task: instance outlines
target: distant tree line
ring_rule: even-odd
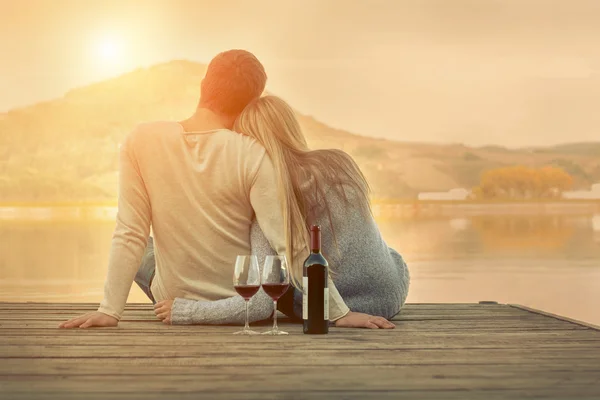
[[[480,199],[535,199],[556,198],[560,197],[563,192],[572,188],[573,184],[573,177],[559,167],[551,166],[546,166],[539,168],[534,168],[522,166],[512,166],[488,170],[482,174],[479,186],[475,187],[473,191],[473,197]]]

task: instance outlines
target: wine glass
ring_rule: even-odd
[[[245,301],[246,314],[244,330],[233,333],[236,335],[256,335],[260,333],[250,330],[249,326],[248,309],[249,300],[260,290],[260,274],[257,257],[252,255],[238,255],[236,260],[233,277],[233,283],[236,291]]]
[[[262,289],[274,300],[274,322],[272,330],[262,333],[266,335],[288,335],[288,333],[278,329],[277,322],[277,301],[288,289],[290,284],[290,280],[287,260],[284,255],[278,256],[271,255],[266,257],[262,275]]]

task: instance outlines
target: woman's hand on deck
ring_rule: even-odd
[[[358,328],[377,329],[391,329],[396,328],[394,324],[382,317],[374,316],[367,314],[355,312],[350,312],[346,315],[335,322],[336,327]]]
[[[166,324],[172,324],[171,317],[171,312],[174,300],[165,300],[159,302],[154,305],[154,311],[157,317],[161,320]]]
[[[118,324],[118,319],[98,311],[96,311],[72,319],[68,321],[64,322],[59,325],[59,328],[79,328],[102,327],[116,327]]]

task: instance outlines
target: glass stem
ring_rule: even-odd
[[[274,300],[274,320],[273,331],[278,331],[277,320],[277,300]]]
[[[245,309],[246,313],[245,324],[244,330],[249,330],[249,304],[248,306],[249,301],[247,299],[245,302]]]

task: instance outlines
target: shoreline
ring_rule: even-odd
[[[478,216],[590,216],[594,221],[594,225],[600,224],[600,201],[580,200],[526,201],[439,201],[431,200],[427,201],[407,200],[372,200],[372,211],[376,219],[448,218],[456,218]],[[23,203],[0,203],[0,221],[57,221],[61,220],[72,221],[115,221],[117,213],[117,202],[55,202]]]
[[[541,205],[548,204],[567,204],[571,205],[582,204],[587,204],[600,206],[600,199],[514,199],[516,200],[504,199],[472,200],[424,200],[400,198],[371,198],[372,205],[412,205],[416,204],[427,205],[505,205],[539,204]],[[0,209],[5,208],[27,208],[50,207],[117,207],[118,203],[117,200],[82,200],[80,201],[0,201]]]

